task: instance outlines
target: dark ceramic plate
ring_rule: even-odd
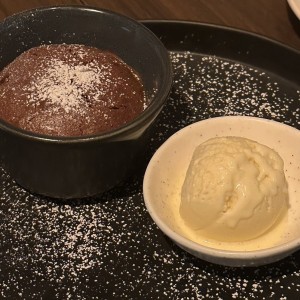
[[[0,298],[19,299],[230,299],[298,299],[300,287],[300,256],[299,252],[277,263],[257,268],[236,269],[214,265],[191,256],[174,245],[155,225],[146,211],[142,194],[142,182],[145,165],[135,177],[100,197],[82,200],[76,200],[66,203],[32,195],[18,186],[1,169],[0,230]],[[300,53],[275,42],[258,36],[226,28],[192,23],[160,22],[144,22],[159,37],[170,51],[174,68],[174,85],[170,98],[153,130],[151,143],[144,153],[149,160],[154,151],[174,132],[191,123],[212,117],[227,115],[246,115],[268,118],[300,128]]]

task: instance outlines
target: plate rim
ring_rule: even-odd
[[[177,26],[187,25],[206,28],[211,29],[215,29],[242,34],[246,36],[250,36],[254,38],[259,39],[263,41],[271,43],[286,49],[295,53],[295,54],[300,56],[300,49],[295,48],[286,44],[285,43],[270,37],[266,35],[234,27],[230,26],[211,23],[206,22],[190,21],[181,20],[163,19],[142,19],[138,21],[141,22],[144,26],[151,25],[179,25]],[[289,1],[295,1],[293,0],[286,0]]]

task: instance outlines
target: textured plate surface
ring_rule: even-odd
[[[1,170],[0,192],[0,297],[12,299],[97,299],[239,299],[243,298],[260,299],[297,299],[300,287],[300,256],[298,252],[277,263],[263,267],[239,269],[217,266],[188,255],[164,236],[151,219],[144,205],[142,190],[142,181],[146,166],[137,175],[122,185],[99,197],[65,203],[32,195],[19,187]],[[191,123],[215,116],[234,115],[244,115],[269,118],[300,128],[300,86],[299,82],[300,66],[300,53],[264,38],[242,32],[224,28],[191,23],[147,22],[147,26],[159,36],[170,51],[174,68],[174,84],[170,98],[155,127],[149,147],[145,152],[149,160],[156,149],[174,132]]]

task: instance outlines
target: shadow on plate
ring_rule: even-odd
[[[285,277],[299,271],[300,267],[300,251],[293,254],[284,259],[274,263],[263,266],[257,267],[244,267],[238,268],[219,265],[207,262],[188,253],[173,243],[171,239],[164,235],[164,242],[166,246],[177,254],[181,260],[191,264],[195,267],[201,269],[207,269],[211,273],[220,277],[229,278],[241,278],[245,279],[249,281],[260,281],[272,279],[275,281],[277,277],[278,278]]]

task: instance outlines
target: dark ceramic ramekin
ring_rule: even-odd
[[[11,16],[5,19],[0,25],[0,70],[22,53],[30,48],[43,44],[75,43],[93,46],[113,52],[119,56],[139,73],[144,84],[149,105],[136,119],[122,127],[100,135],[76,137],[71,138],[53,137],[31,133],[12,126],[0,120],[0,140],[2,165],[19,184],[32,192],[56,198],[76,198],[90,196],[101,193],[111,188],[126,178],[134,169],[139,158],[143,153],[148,141],[150,127],[162,108],[168,96],[172,82],[172,70],[168,52],[157,37],[140,23],[126,17],[107,11],[86,7],[71,6],[71,7],[62,6],[36,9]]]

